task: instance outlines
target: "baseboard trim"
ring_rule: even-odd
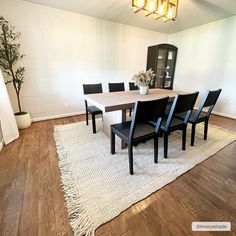
[[[236,119],[236,116],[234,115],[223,113],[215,111],[212,111],[212,114],[224,117],[232,119]],[[197,108],[199,107],[194,107],[195,110],[199,109]],[[208,109],[204,109],[202,110],[206,112],[207,110]]]
[[[55,119],[69,117],[79,115],[85,114],[85,111],[81,111],[79,112],[75,112],[62,114],[47,116],[42,117],[32,118],[32,122],[36,122],[41,121]]]
[[[224,117],[232,119],[236,119],[236,116],[234,115],[232,115],[224,113],[213,111],[212,114]]]
[[[4,141],[3,138],[0,142],[0,153],[4,145]]]

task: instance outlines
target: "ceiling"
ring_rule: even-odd
[[[24,0],[38,4],[73,12],[107,20],[124,24],[131,25],[164,33],[168,34],[177,32],[222,19],[231,16],[236,15],[236,0],[179,0],[179,8],[177,20],[164,23],[160,20],[155,20],[150,16],[146,17],[140,12],[134,15],[131,4],[131,0],[61,0]]]

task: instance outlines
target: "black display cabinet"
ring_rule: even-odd
[[[147,68],[145,69],[152,69],[156,75],[155,79],[154,80],[154,84],[150,87],[154,88],[173,89],[174,76],[177,56],[178,48],[173,45],[167,44],[161,44],[157,45],[148,47],[147,64]]]

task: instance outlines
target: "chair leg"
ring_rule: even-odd
[[[184,127],[182,131],[182,150],[185,150],[186,148],[186,137],[187,127]]]
[[[205,120],[204,124],[205,122],[204,127],[204,140],[207,140],[208,126],[208,120],[209,119]]]
[[[164,135],[164,158],[167,158],[168,152],[168,133],[165,132]]]
[[[86,111],[86,125],[88,125],[88,111]]]
[[[196,124],[192,124],[191,137],[191,146],[194,146],[195,136]]]
[[[157,135],[154,139],[154,163],[158,163],[158,137]]]
[[[132,113],[132,108],[130,108],[129,111],[129,117],[131,117]]]
[[[163,131],[161,129],[159,132],[159,137],[163,137]]]
[[[132,144],[129,144],[128,147],[129,162],[129,170],[131,175],[133,175],[133,148]]]
[[[92,114],[92,123],[93,133],[96,133],[96,126],[95,115]]]
[[[110,140],[111,144],[110,142],[111,148],[111,154],[115,154],[115,134],[112,130],[111,128],[110,135]]]

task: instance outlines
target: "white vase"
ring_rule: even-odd
[[[30,127],[31,123],[31,118],[29,113],[28,112],[24,114],[22,114],[16,115],[15,113],[15,118],[17,123],[18,129],[24,129]]]
[[[147,95],[149,91],[149,86],[139,86],[139,91],[140,95]]]

